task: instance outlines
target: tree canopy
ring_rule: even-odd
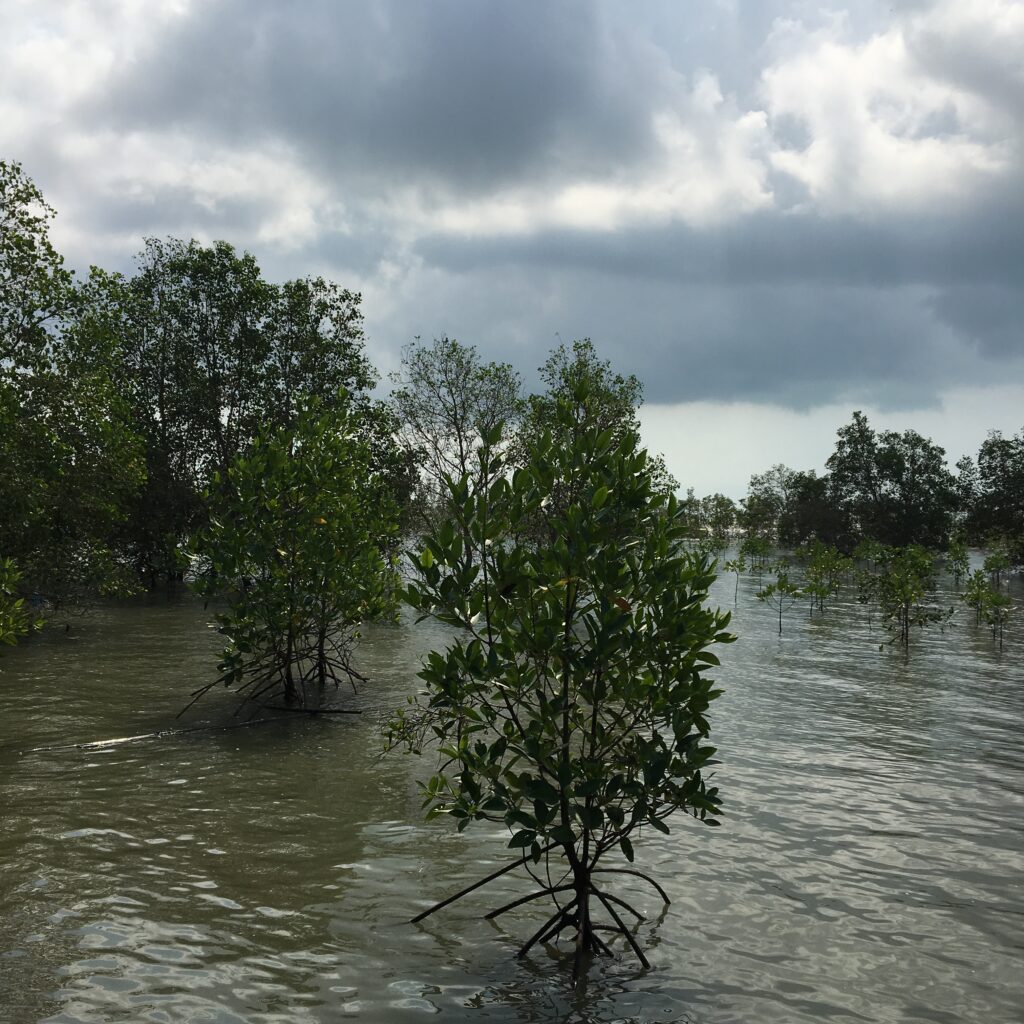
[[[474,455],[482,437],[504,424],[506,435],[514,434],[524,410],[520,375],[507,363],[483,362],[475,347],[444,336],[428,344],[418,340],[403,350],[400,370],[390,376],[393,386],[390,401],[400,438],[409,459],[419,467],[414,506],[414,520],[417,527],[429,530],[451,514],[450,496],[444,480],[478,472],[479,465]]]

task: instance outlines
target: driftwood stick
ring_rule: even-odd
[[[209,731],[224,731],[249,727],[274,721],[277,719],[266,718],[225,725],[216,725],[196,726],[187,728],[163,730],[145,734],[82,743],[48,746],[32,748],[24,752],[31,753],[77,749],[86,750],[101,749],[131,742],[172,737],[191,733]]]
[[[499,869],[482,879],[470,885],[412,918],[410,923],[417,923],[438,910],[442,909],[481,887],[522,865],[531,859],[531,855],[527,854],[508,865]],[[557,844],[552,843],[541,849],[542,854]]]
[[[670,904],[671,902],[664,888],[655,880],[642,872],[632,869],[614,868],[594,868],[591,873],[613,873],[631,875],[638,877],[646,881],[657,890],[666,905]]]
[[[486,914],[485,919],[493,919],[510,910],[544,896],[572,889],[575,887],[571,884],[547,888],[517,899],[501,907]]]
[[[361,715],[363,711],[359,710],[328,708],[315,708],[291,707],[267,704],[263,706],[265,710],[272,710],[276,711],[312,715],[327,715],[331,714],[342,715]]]

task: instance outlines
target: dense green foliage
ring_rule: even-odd
[[[609,361],[601,359],[591,340],[585,339],[557,346],[538,371],[545,390],[528,397],[514,457],[523,465],[530,458],[532,440],[559,427],[563,417],[562,406],[567,405],[575,421],[591,423],[603,430],[610,430],[615,441],[639,435],[640,427],[637,412],[643,401],[643,385],[635,375],[624,376],[616,372]],[[655,488],[667,494],[677,492],[679,484],[668,472],[661,455],[647,457]],[[580,395],[586,395],[586,408],[581,403]],[[557,489],[551,500],[558,501]]]
[[[350,661],[360,622],[390,613],[395,605],[396,575],[392,565],[397,515],[387,478],[377,470],[361,417],[341,401],[325,409],[313,401],[297,408],[293,426],[261,431],[246,454],[237,456],[224,477],[214,476],[209,527],[195,540],[196,589],[205,596],[225,599],[228,609],[217,615],[218,628],[227,640],[218,681],[257,703],[279,698],[307,705],[318,702],[325,684],[362,678]]]
[[[725,630],[729,616],[703,607],[714,573],[707,561],[685,550],[686,522],[675,497],[665,497],[651,462],[632,432],[617,432],[582,384],[571,398],[552,407],[550,425],[526,447],[522,464],[510,475],[502,473],[498,430],[484,436],[477,471],[450,482],[455,518],[427,537],[405,598],[415,608],[461,630],[446,652],[431,654],[421,675],[426,689],[391,725],[391,739],[420,752],[430,740],[438,744],[439,767],[423,788],[428,817],[449,814],[461,829],[474,820],[502,822],[510,831],[510,848],[528,851],[531,860],[558,856],[548,868],[564,877],[535,895],[542,897],[565,891],[568,899],[525,947],[570,928],[575,938],[577,978],[587,953],[607,949],[595,930],[595,903],[619,926],[618,915],[596,878],[609,854],[634,859],[632,840],[646,829],[669,832],[672,812],[682,810],[715,824],[719,798],[704,772],[710,760],[708,706],[719,693],[704,673],[718,662],[709,647],[733,639]],[[462,537],[467,536],[482,557],[468,562]],[[524,542],[539,521],[544,536]]]
[[[140,574],[152,581],[174,577],[180,569],[176,551],[184,538],[207,521],[203,493],[247,449],[263,426],[290,426],[298,406],[308,396],[329,403],[343,387],[357,404],[369,405],[368,393],[378,378],[363,353],[359,296],[317,277],[274,285],[264,280],[254,258],[220,241],[206,248],[195,242],[149,240],[140,256],[138,273],[130,278],[96,275],[92,320],[94,335],[107,338],[117,354],[122,391],[131,408],[136,431],[145,441],[147,473],[124,538]]]
[[[20,568],[19,589],[57,606],[91,593],[112,593],[128,591],[134,583],[114,542],[115,533],[126,518],[126,505],[143,480],[142,449],[115,386],[109,362],[84,342],[79,326],[87,300],[48,241],[48,224],[53,214],[18,165],[0,162],[0,429],[0,464],[4,483],[0,490],[0,555],[14,559]]]
[[[290,428],[311,399],[327,412],[343,389],[346,409],[360,416],[376,480],[386,480],[399,531],[434,530],[457,515],[444,477],[468,474],[483,488],[474,450],[499,422],[507,424],[498,449],[506,473],[526,464],[534,440],[557,427],[564,403],[580,418],[576,395],[588,394],[586,416],[618,440],[637,434],[642,388],[637,377],[617,373],[586,339],[557,347],[539,369],[540,392],[526,397],[519,374],[506,363],[486,363],[473,348],[448,338],[407,348],[387,405],[371,397],[379,379],[365,353],[360,296],[316,276],[275,284],[265,279],[254,257],[222,242],[146,239],[135,272],[121,276],[94,268],[84,281],[68,270],[48,237],[54,213],[19,164],[0,162],[0,555],[18,565],[17,597],[44,611],[181,579],[187,539],[206,528],[233,466],[249,455],[262,431]],[[777,548],[793,550],[807,562],[800,590],[822,612],[843,563],[864,541],[896,549],[948,550],[946,566],[958,587],[968,573],[968,547],[985,547],[992,594],[1001,594],[1007,575],[1024,565],[1024,429],[1012,437],[992,432],[974,458],[962,458],[951,473],[942,449],[914,431],[876,431],[860,411],[839,432],[824,474],[777,465],[751,479],[748,494],[738,505],[721,493],[699,498],[691,490],[680,504],[690,548],[716,553],[736,538],[745,561],[760,578]],[[667,494],[678,489],[660,459],[649,460],[657,491]],[[518,542],[537,543],[543,536],[543,516],[521,521]],[[557,478],[549,502],[562,513],[571,497]],[[976,613],[980,621],[1005,615],[994,597]],[[464,558],[479,561],[482,553],[463,535]]]
[[[50,327],[67,319],[75,304],[73,276],[63,265],[63,259],[49,242],[49,226],[55,214],[33,182],[25,174],[20,164],[0,160],[0,364],[7,369],[23,369],[47,364],[51,342]]]
[[[850,553],[865,538],[891,547],[921,546],[940,551],[952,545],[960,566],[964,544],[1005,547],[1013,565],[1024,565],[1024,430],[1011,439],[993,431],[981,447],[977,461],[960,459],[956,475],[947,468],[944,450],[916,432],[873,431],[863,413],[855,412],[851,423],[839,429],[834,452],[827,461],[828,473],[800,472],[780,464],[752,477],[736,523],[746,538],[762,539],[770,545],[793,548],[815,540]]]
[[[387,476],[391,503],[405,504],[416,469],[393,443],[397,425],[388,408],[369,396],[378,379],[364,353],[359,296],[317,277],[275,284],[265,281],[253,257],[222,243],[147,240],[135,275],[126,277],[94,268],[86,282],[76,282],[47,236],[54,213],[19,165],[0,162],[0,455],[4,484],[0,491],[0,554],[18,562],[20,592],[51,608],[180,578],[184,565],[181,552],[189,536],[206,525],[218,484],[264,429],[290,426],[303,403],[316,398],[327,408],[345,388],[348,404],[360,411],[376,476]]]
[[[19,638],[40,627],[42,623],[40,618],[33,614],[25,598],[18,595],[18,586],[21,576],[12,559],[0,559],[0,645],[14,645]]]

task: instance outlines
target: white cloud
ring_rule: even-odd
[[[790,20],[776,23],[773,46],[783,54],[762,73],[761,95],[773,124],[796,121],[807,133],[807,146],[796,148],[778,147],[771,155],[772,166],[806,185],[812,205],[822,212],[871,214],[931,206],[985,187],[1013,169],[1020,145],[1008,136],[1006,119],[991,101],[948,73],[949,58],[963,52],[1020,53],[1024,46],[1024,4],[1005,2],[973,5],[956,0],[901,20],[862,43],[843,42],[843,21],[808,34]],[[948,59],[941,63],[921,59],[925,43],[933,52],[940,48]]]
[[[765,61],[754,106],[747,110],[722,92],[715,73],[701,69],[649,114],[658,152],[643,164],[633,164],[625,153],[616,172],[535,188],[522,184],[469,200],[406,192],[394,206],[395,215],[422,230],[465,236],[520,236],[558,228],[603,232],[677,222],[708,228],[778,204],[771,186],[771,172],[786,174],[807,188],[806,209],[825,215],[878,215],[940,208],[951,199],[964,199],[1020,170],[1019,126],[991,93],[992,75],[957,74],[958,65],[975,69],[989,61],[1004,85],[1019,86],[1024,104],[1024,72],[1011,55],[1024,51],[1024,4],[1010,0],[973,4],[946,0],[932,8],[899,18],[866,39],[848,39],[847,20],[839,13],[812,30],[791,19],[779,19],[764,47]],[[800,127],[807,144],[794,146],[787,137],[793,124]]]
[[[643,156],[620,152],[598,173],[537,183],[524,179],[470,195],[438,185],[393,184],[355,198],[343,179],[315,178],[300,140],[290,148],[280,139],[208,144],[205,152],[171,120],[137,138],[114,138],[98,129],[92,138],[77,137],[76,110],[133,62],[144,57],[177,20],[202,17],[205,9],[179,0],[128,0],[45,6],[23,0],[0,0],[4,33],[0,41],[0,146],[7,155],[52,149],[82,190],[109,191],[111,183],[137,174],[141,190],[163,181],[194,192],[195,203],[214,212],[232,188],[241,202],[262,203],[265,221],[250,238],[271,245],[300,244],[338,225],[339,198],[358,203],[405,244],[435,232],[461,236],[521,236],[562,229],[609,233],[625,228],[683,224],[708,229],[778,205],[772,182],[781,174],[801,183],[807,194],[805,206],[819,213],[872,215],[932,206],[968,195],[1017,169],[1020,161],[1020,111],[1009,101],[1017,94],[1024,103],[1024,71],[1016,55],[1024,50],[1024,4],[1016,0],[949,0],[899,16],[867,39],[852,39],[844,14],[815,18],[815,29],[791,18],[779,18],[756,58],[764,63],[757,94],[746,102],[724,93],[714,69],[666,70],[646,113],[655,147]],[[658,39],[649,39],[636,51],[657,58]],[[806,142],[794,145],[787,128],[801,125]],[[280,158],[291,184],[270,165]]]
[[[296,252],[316,240],[323,232],[348,233],[344,207],[324,184],[303,166],[300,156],[282,143],[271,141],[247,149],[218,147],[183,133],[82,134],[69,131],[52,145],[57,156],[63,164],[89,168],[88,186],[92,203],[99,203],[102,209],[150,209],[157,224],[166,209],[176,218],[172,232],[208,242],[224,236],[225,220],[230,225],[233,211],[252,209],[252,217],[230,227],[231,241],[241,247],[271,248],[280,252]],[[71,253],[86,253],[95,262],[97,248],[91,225],[61,216],[54,227],[54,242]],[[104,238],[106,248],[136,251],[140,240],[133,220],[123,234]],[[64,195],[60,189],[49,197],[59,209],[75,208],[82,197]]]
[[[707,70],[696,73],[689,89],[682,89],[677,103],[663,106],[650,114],[652,130],[661,150],[648,166],[633,166],[625,153],[619,171],[603,178],[572,180],[554,188],[515,188],[466,203],[456,198],[434,205],[419,196],[418,208],[403,207],[402,216],[413,216],[425,231],[438,231],[467,236],[502,234],[517,235],[562,228],[608,232],[631,226],[664,225],[678,220],[696,226],[713,225],[771,205],[772,197],[767,185],[768,130],[764,112],[740,110],[733,99],[722,96],[717,78]]]
[[[171,22],[188,14],[191,5],[185,0],[96,0],[90,3],[52,2],[42,4],[35,0],[0,0],[0,93],[13,108],[27,101],[35,118],[57,117],[100,85],[119,65],[132,60],[150,39],[168,30]],[[5,125],[5,136],[11,125]]]

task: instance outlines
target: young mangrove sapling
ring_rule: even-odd
[[[426,538],[405,597],[411,606],[461,630],[447,651],[430,654],[420,675],[426,687],[389,725],[389,742],[420,753],[431,740],[438,746],[438,769],[422,787],[427,818],[450,815],[460,831],[474,820],[501,822],[510,832],[509,847],[523,855],[508,867],[419,915],[416,921],[514,867],[545,862],[550,882],[491,913],[490,918],[542,898],[549,906],[520,953],[569,933],[574,943],[573,984],[582,977],[590,954],[609,954],[608,932],[622,936],[646,968],[648,960],[619,913],[635,910],[609,890],[608,882],[624,872],[647,880],[668,901],[658,884],[632,867],[635,840],[648,830],[669,834],[676,810],[716,825],[720,796],[706,774],[715,748],[708,745],[708,707],[720,692],[705,674],[719,661],[710,647],[735,639],[726,631],[729,615],[703,606],[715,574],[708,560],[684,550],[685,520],[674,497],[666,497],[634,432],[619,436],[588,419],[588,394],[582,389],[572,403],[559,402],[555,427],[531,440],[524,463],[509,477],[501,472],[499,430],[484,434],[480,471],[450,483],[457,516]],[[484,558],[470,563],[462,555],[466,534]],[[544,535],[522,530],[521,523],[540,519]]]

